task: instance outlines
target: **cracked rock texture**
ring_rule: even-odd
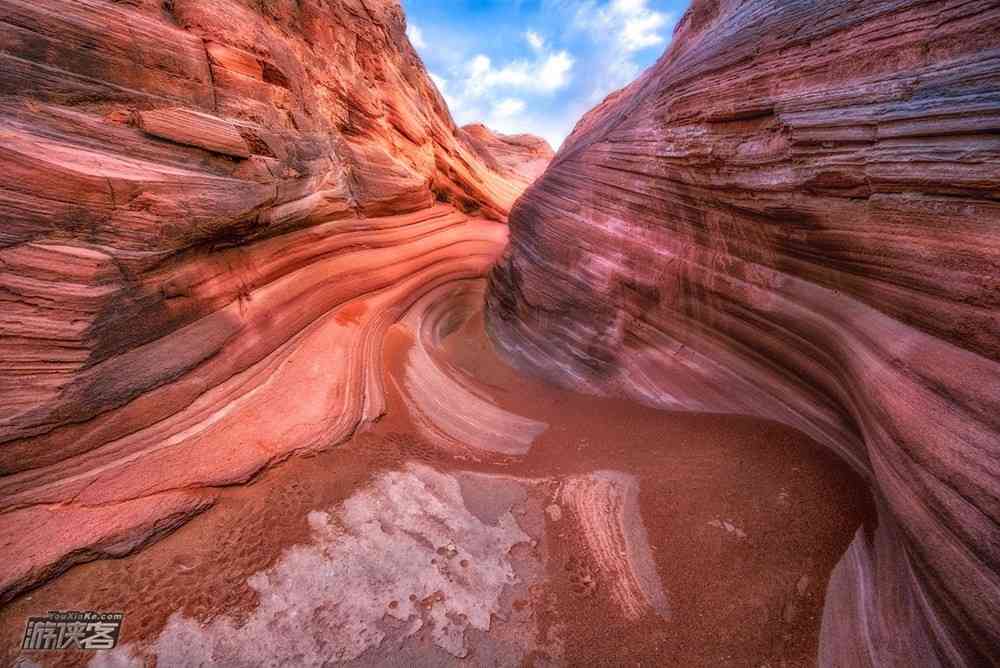
[[[494,527],[484,523],[467,510],[456,478],[413,463],[403,471],[384,474],[372,486],[353,495],[334,513],[315,511],[308,516],[313,533],[312,544],[290,548],[275,568],[253,575],[248,582],[261,599],[251,618],[239,626],[227,618],[216,619],[209,626],[175,613],[153,648],[161,665],[280,665],[293,656],[297,665],[320,666],[357,659],[368,649],[380,647],[390,634],[395,646],[424,629],[434,644],[458,659],[467,656],[466,630],[489,631],[494,616],[502,615],[500,601],[504,588],[518,581],[507,554],[513,546],[530,540],[507,510]],[[389,628],[383,618],[398,623]]]
[[[861,530],[833,576],[827,593],[820,660],[824,666],[996,665],[1000,628],[1000,195],[1000,9],[996,2],[871,0],[867,2],[697,0],[676,27],[673,43],[653,68],[583,117],[545,174],[521,198],[510,215],[511,245],[491,277],[487,321],[493,339],[517,365],[584,391],[621,395],[672,409],[759,415],[793,425],[839,453],[869,480],[880,512],[877,530]]]
[[[0,544],[0,602],[81,561],[128,552],[211,505],[215,486],[244,482],[291,454],[329,447],[382,413],[381,334],[424,293],[455,279],[481,276],[506,240],[505,214],[525,185],[458,128],[405,36],[404,14],[396,0],[73,0],[1,0],[0,5],[0,386]]]

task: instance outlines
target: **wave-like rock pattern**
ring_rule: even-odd
[[[507,238],[502,221],[524,184],[491,167],[452,119],[405,35],[405,20],[397,0],[170,0],[5,0],[0,3],[0,218],[0,550],[9,557],[0,568],[0,602],[80,561],[129,551],[212,504],[214,486],[244,482],[291,454],[333,445],[382,412],[381,336],[421,295],[453,280],[482,276]]]
[[[610,97],[582,119],[545,174],[530,188],[511,214],[511,244],[503,262],[491,275],[487,320],[492,337],[518,365],[570,386],[677,409],[753,414],[792,424],[838,452],[870,480],[880,509],[878,530],[860,533],[831,582],[823,634],[823,665],[995,665],[1000,641],[1000,248],[1000,7],[994,2],[883,0],[864,2],[696,0],[675,31],[672,47],[641,79]]]
[[[443,338],[462,325],[469,316],[481,308],[485,284],[481,280],[447,283],[428,293],[412,306],[398,326],[405,329],[413,341],[406,354],[403,382],[399,388],[416,427],[430,442],[472,458],[478,458],[483,452],[498,455],[517,456],[526,454],[536,438],[549,427],[543,422],[514,414],[500,407],[487,388],[450,364],[439,353]]]

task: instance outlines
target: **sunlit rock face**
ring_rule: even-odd
[[[835,450],[869,479],[880,509],[878,530],[860,532],[835,573],[827,593],[820,658],[823,665],[983,665],[995,662],[1000,632],[1000,211],[997,200],[1000,177],[1000,8],[994,2],[748,2],[697,0],[678,25],[671,48],[641,79],[610,97],[582,119],[549,168],[516,205],[511,216],[511,246],[491,278],[487,320],[493,338],[517,365],[589,392],[619,394],[668,408],[759,415],[793,425]]]
[[[551,146],[543,139],[529,134],[507,135],[496,133],[481,124],[472,124],[461,127],[462,134],[472,145],[480,156],[494,169],[527,186],[542,174],[554,156]]]
[[[212,504],[212,486],[243,482],[292,453],[327,448],[382,412],[381,334],[423,294],[455,279],[482,276],[506,240],[506,212],[526,184],[487,164],[454,122],[405,36],[405,20],[397,0],[171,0],[4,0],[0,9],[0,354],[0,601],[78,562],[131,551]]]

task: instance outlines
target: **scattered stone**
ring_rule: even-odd
[[[708,522],[709,525],[723,530],[739,538],[746,538],[747,534],[731,522],[727,520],[720,520],[716,519]]]

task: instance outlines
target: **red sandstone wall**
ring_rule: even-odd
[[[552,149],[544,139],[530,135],[505,135],[494,132],[482,124],[471,124],[461,127],[462,133],[483,159],[498,171],[527,186],[542,174],[554,156]]]
[[[0,0],[0,537],[0,601],[84,559],[128,552],[212,504],[212,486],[241,482],[289,454],[333,445],[381,413],[380,335],[415,299],[449,280],[482,275],[505,240],[505,228],[465,214],[501,221],[524,186],[488,167],[460,132],[405,36],[404,14],[395,0]]]
[[[511,249],[491,277],[488,324],[496,341],[517,364],[589,392],[620,394],[673,409],[756,414],[794,425],[837,451],[870,479],[881,511],[876,535],[860,533],[829,586],[821,663],[825,665],[981,665],[995,663],[1000,640],[1000,207],[1000,6],[995,2],[873,0],[869,2],[698,0],[677,27],[674,42],[654,68],[583,118],[544,176],[531,187],[511,212]]]

